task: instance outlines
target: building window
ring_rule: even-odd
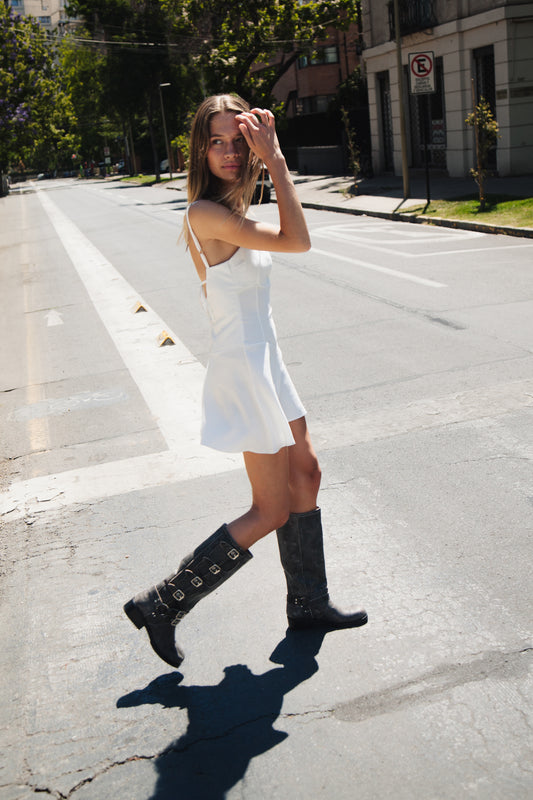
[[[303,55],[298,60],[298,67],[301,69],[310,66],[338,63],[339,59],[338,46],[330,46],[319,49],[313,56]]]
[[[383,166],[385,171],[393,171],[394,167],[393,150],[393,131],[391,99],[389,71],[377,73],[377,84],[379,100],[380,121],[381,147],[383,155]]]
[[[41,25],[50,25],[51,23],[51,17],[49,16],[39,16],[38,19],[37,17],[38,21]]]
[[[300,98],[296,101],[297,114],[304,115],[323,113],[328,112],[329,104],[335,99],[335,95],[317,95],[313,96]]]
[[[10,5],[14,8],[19,8],[23,6],[23,4],[22,0],[11,0]]]
[[[482,97],[487,101],[493,113],[496,114],[496,90],[494,49],[493,44],[485,47],[476,49],[473,52],[474,77],[476,93],[476,103],[479,103]],[[488,159],[488,165],[490,169],[495,169],[497,160],[496,156],[497,148],[497,144],[489,150]]]
[[[434,0],[399,0],[400,31],[402,36],[419,31],[431,28],[438,24],[434,8]],[[388,3],[390,40],[396,40],[394,18],[394,2],[392,0]]]
[[[494,49],[493,44],[485,47],[473,50],[474,72],[477,103],[483,97],[487,100],[494,114],[496,106],[495,81],[495,70]]]

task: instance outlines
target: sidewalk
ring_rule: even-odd
[[[410,176],[410,198],[403,201],[403,178],[396,176],[379,176],[369,179],[362,179],[358,185],[358,193],[355,197],[350,194],[354,179],[347,177],[316,175],[292,175],[303,207],[419,223],[428,223],[450,227],[485,231],[533,238],[533,228],[522,228],[456,220],[433,218],[429,220],[402,212],[406,209],[426,204],[426,183],[425,174],[418,171]],[[450,178],[446,176],[430,174],[430,199],[449,199],[470,195],[476,192],[476,185],[472,178]],[[492,178],[487,181],[487,193],[492,194],[504,194],[526,197],[533,196],[533,175],[503,178]],[[186,191],[186,175],[181,175],[169,184],[168,188]]]
[[[411,208],[425,205],[427,201],[425,174],[410,175],[410,197],[403,201],[403,182],[400,176],[380,176],[370,179],[362,179],[358,184],[358,194],[354,196],[349,193],[354,184],[351,178],[319,176],[296,176],[295,182],[299,196],[304,207],[332,210],[345,213],[361,214],[418,223],[430,222],[435,225],[533,237],[533,229],[500,226],[484,223],[434,218],[430,220],[412,216],[403,211]],[[472,178],[450,178],[446,176],[435,176],[430,174],[430,199],[450,199],[475,194],[476,186]],[[507,178],[492,178],[487,181],[487,193],[492,194],[506,194],[521,197],[533,196],[533,175]]]

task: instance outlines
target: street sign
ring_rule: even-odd
[[[420,53],[409,53],[409,67],[410,89],[411,94],[429,94],[435,92],[435,69],[434,65],[435,61],[433,52],[424,52]]]

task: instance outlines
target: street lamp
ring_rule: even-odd
[[[168,83],[159,83],[159,92],[164,133],[164,134],[167,157],[169,168],[169,177],[172,181],[172,168],[171,157],[167,133],[166,122],[163,100],[161,88],[171,86],[171,84],[167,82]]]

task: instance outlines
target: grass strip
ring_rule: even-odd
[[[461,220],[503,226],[522,228],[528,228],[533,227],[533,198],[518,198],[507,195],[488,194],[486,198],[486,204],[484,212],[479,211],[479,195],[473,195],[445,200],[435,200],[430,202],[429,207],[425,204],[406,208],[402,208],[402,212],[430,219],[433,217],[454,220]]]
[[[147,175],[140,174],[132,177],[126,177],[121,180],[124,182],[139,185],[149,186],[157,183],[155,174]],[[170,180],[168,176],[161,175],[159,183],[167,182]]]

